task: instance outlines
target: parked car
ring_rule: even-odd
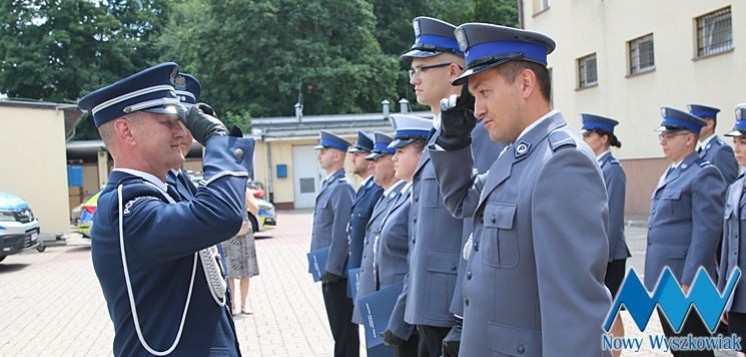
[[[277,224],[275,207],[272,203],[262,198],[264,194],[263,184],[249,180],[247,183],[247,187],[251,192],[258,207],[258,214],[254,214],[247,206],[247,215],[249,220],[252,225],[252,231],[259,232],[274,229]],[[192,182],[197,186],[202,179],[202,176],[192,176]]]
[[[9,255],[15,254],[27,249],[34,248],[39,245],[39,238],[40,228],[39,223],[26,202],[19,197],[5,192],[0,192],[0,261],[2,261]]]
[[[90,232],[93,222],[93,215],[97,208],[97,201],[100,195],[101,191],[99,191],[84,202],[81,206],[80,218],[78,222],[78,230],[81,235],[85,238],[90,239]]]

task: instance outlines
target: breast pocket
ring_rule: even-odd
[[[668,212],[673,215],[676,215],[680,212],[686,212],[688,207],[683,207],[687,204],[681,200],[682,196],[682,190],[667,190],[661,193],[661,209],[666,210],[663,212]]]
[[[494,268],[503,269],[513,268],[518,265],[519,259],[519,253],[515,220],[516,204],[512,203],[488,203],[483,214],[480,218],[484,225],[480,247],[474,247],[481,250],[480,255],[484,264]]]

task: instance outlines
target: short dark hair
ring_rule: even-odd
[[[515,60],[513,61],[509,61],[496,67],[501,74],[506,80],[508,82],[512,84],[515,80],[518,74],[525,69],[529,69],[536,75],[540,91],[544,99],[548,102],[550,102],[551,92],[551,80],[549,70],[543,64],[527,61]]]

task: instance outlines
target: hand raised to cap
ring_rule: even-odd
[[[184,122],[185,126],[189,130],[196,141],[205,146],[207,141],[212,137],[216,135],[223,136],[229,133],[226,127],[219,119],[214,116],[215,112],[210,106],[204,103],[198,103],[190,108],[185,117]]]
[[[463,85],[461,96],[452,95],[447,98],[443,98],[440,103],[441,107],[441,132],[439,136],[436,140],[436,144],[449,151],[458,150],[466,147],[471,144],[471,132],[476,125],[476,119],[473,112],[474,104],[474,98],[468,91],[466,85]]]

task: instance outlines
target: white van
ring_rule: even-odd
[[[0,263],[9,255],[15,254],[27,249],[34,248],[39,244],[39,234],[40,230],[38,221],[34,216],[27,203],[19,197],[5,192],[0,191]]]

